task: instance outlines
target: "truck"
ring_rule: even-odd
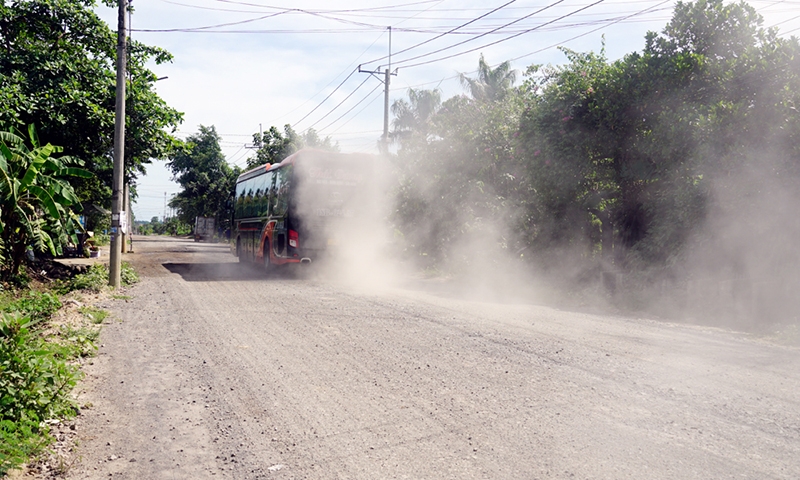
[[[215,234],[215,219],[211,217],[204,217],[198,216],[196,218],[194,230],[194,242],[202,242],[204,241],[209,242],[213,241]]]

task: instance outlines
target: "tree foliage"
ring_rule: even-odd
[[[247,159],[247,169],[268,163],[272,164],[280,162],[284,159],[302,148],[314,148],[336,152],[340,151],[338,143],[334,143],[330,137],[321,138],[312,127],[300,135],[288,124],[284,126],[283,133],[275,126],[270,127],[266,132],[258,133],[253,135],[253,145],[256,150],[256,155]]]
[[[41,146],[32,125],[29,129],[28,146],[21,136],[8,132],[0,132],[0,212],[0,247],[3,259],[2,277],[7,280],[14,277],[24,261],[27,249],[31,248],[54,255],[62,253],[62,247],[69,241],[77,245],[75,234],[79,227],[71,208],[80,204],[73,188],[67,181],[71,178],[90,178],[91,174],[78,166],[81,162],[69,157],[56,158],[52,155],[61,152],[61,148],[48,144]]]
[[[409,90],[408,99],[394,102],[393,137],[399,146],[397,161],[400,177],[394,220],[414,250],[445,260],[450,246],[476,235],[476,225],[490,223],[499,236],[497,245],[511,252],[543,256],[555,250],[570,250],[580,261],[621,272],[668,271],[685,260],[689,244],[725,242],[723,236],[703,227],[718,224],[723,212],[743,212],[773,184],[796,192],[800,173],[800,118],[795,109],[800,99],[800,47],[796,38],[779,38],[776,31],[762,28],[760,16],[746,3],[725,3],[720,0],[677,3],[671,22],[659,33],[648,33],[644,50],[609,63],[603,51],[583,53],[563,49],[567,62],[560,66],[530,66],[520,87],[515,87],[508,63],[492,69],[481,56],[477,78],[461,78],[471,96],[457,96],[441,102],[438,92]]]
[[[35,124],[42,142],[62,146],[66,155],[81,159],[94,176],[73,183],[82,202],[93,203],[110,209],[111,202],[112,150],[115,111],[116,69],[116,33],[93,12],[95,0],[31,0],[0,3],[0,128],[24,128],[28,125]],[[169,62],[172,58],[166,51],[133,41],[129,47],[129,61],[130,81],[127,87],[126,145],[125,150],[126,180],[133,181],[153,159],[166,159],[179,143],[169,132],[174,130],[183,117],[168,105],[152,90],[156,77],[145,65]]]
[[[215,218],[218,228],[228,228],[231,216],[232,194],[240,169],[228,165],[219,145],[220,138],[214,126],[208,127],[200,125],[198,133],[189,136],[186,141],[186,149],[175,155],[168,165],[174,175],[174,180],[181,185],[182,189],[170,202],[170,206],[178,209],[178,218],[185,224],[194,225],[195,218],[199,216]]]

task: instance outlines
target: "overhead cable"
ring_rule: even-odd
[[[403,68],[410,68],[428,64],[452,58],[469,53],[507,41],[533,31],[537,30],[542,27],[551,24],[568,17],[574,14],[592,7],[604,2],[606,0],[597,0],[597,1],[560,17],[533,28],[487,44],[458,53],[435,59],[408,65]]]
[[[371,91],[358,102],[345,112],[342,115],[332,122],[319,130],[321,132],[329,128],[336,123],[353,110],[360,104],[365,100],[371,96],[378,88],[382,86],[381,84],[377,84],[373,90]],[[367,77],[365,81],[369,78]]]
[[[446,32],[440,34],[434,37],[409,47],[393,53],[394,56],[408,51],[434,41],[444,36],[452,33],[477,21],[480,20],[517,1],[518,0],[512,0],[488,12],[454,28]],[[380,61],[389,57],[389,55],[387,55],[374,60],[366,62],[368,64]]]
[[[556,2],[552,3],[514,21],[505,24],[490,31],[472,38],[457,43],[431,52],[395,62],[395,65],[401,64],[445,51],[475,40],[494,32],[505,28],[526,19],[566,1],[567,0],[557,0]]]
[[[320,118],[315,122],[303,131],[306,131],[312,128],[325,118],[332,113],[337,109],[365,84],[369,77],[365,77],[361,84],[360,84],[346,97],[334,107],[330,111]]]
[[[354,69],[333,91],[307,114],[303,117],[297,122],[294,124],[296,125],[300,123],[313,113],[315,111],[337,91],[352,75],[358,71],[357,69]]]

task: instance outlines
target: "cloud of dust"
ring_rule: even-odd
[[[762,153],[752,154],[740,168],[714,181],[706,223],[698,232],[687,253],[687,259],[683,267],[686,273],[685,292],[681,292],[684,307],[690,315],[730,326],[752,329],[777,324],[798,324],[800,319],[800,190],[797,177],[780,154]]]
[[[297,172],[300,180],[297,192],[297,214],[305,220],[306,226],[302,242],[311,242],[318,255],[314,257],[311,269],[314,275],[321,279],[359,290],[379,290],[394,286],[402,277],[402,267],[392,254],[391,232],[386,221],[391,205],[391,184],[388,161],[384,157],[362,154],[327,154],[314,158],[304,157],[297,165],[307,165]]]

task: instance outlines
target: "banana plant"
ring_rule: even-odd
[[[54,157],[63,149],[50,144],[40,145],[34,126],[30,125],[26,140],[20,132],[0,132],[0,243],[0,251],[2,255],[2,276],[5,281],[16,276],[25,259],[28,248],[41,252],[48,252],[55,256],[63,253],[63,246],[70,242],[77,244],[77,236],[80,226],[72,207],[81,204],[67,178],[72,177],[88,178],[93,175],[82,167],[82,161],[68,156]]]

